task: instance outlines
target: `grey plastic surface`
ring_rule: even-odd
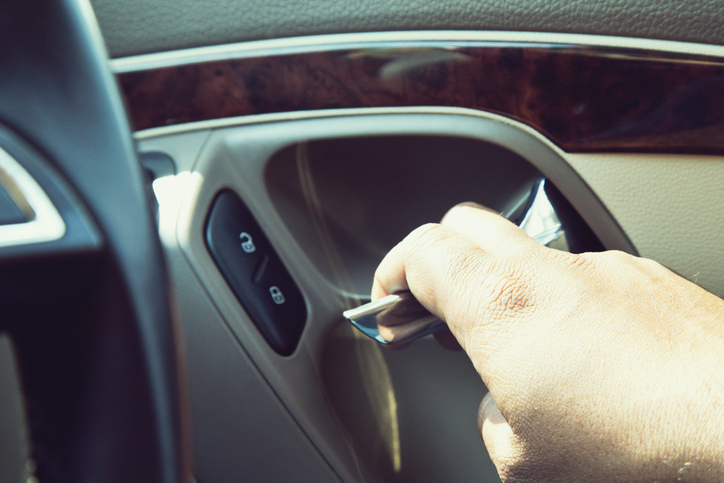
[[[154,187],[159,203],[159,233],[166,251],[184,335],[192,413],[195,476],[199,482],[230,481],[340,481],[338,477],[300,429],[257,367],[232,333],[180,249],[177,233],[179,210],[184,201],[195,202],[189,188],[192,183],[191,170],[209,135],[209,131],[199,131],[143,141],[140,149],[164,152],[174,159],[178,176],[155,181]]]
[[[432,338],[418,341],[406,351],[382,351],[389,368],[397,397],[399,417],[401,457],[403,464],[401,475],[396,481],[415,482],[450,482],[491,483],[499,481],[497,470],[489,458],[475,422],[480,401],[487,390],[464,352],[452,352],[439,346]]]
[[[364,296],[368,295],[374,270],[384,255],[413,229],[425,223],[439,221],[449,208],[462,201],[474,201],[510,215],[525,202],[540,172],[518,155],[495,144],[469,138],[442,136],[395,136],[391,134],[383,135],[312,141],[287,147],[272,156],[265,170],[265,179],[271,199],[286,224],[315,266],[332,282],[341,286],[338,271],[347,271],[349,282],[342,289]],[[329,250],[336,250],[338,257],[329,257]]]
[[[0,481],[11,483],[27,483],[29,473],[26,469],[26,463],[29,453],[27,426],[23,408],[23,403],[14,351],[9,336],[0,333],[0,412],[1,416],[0,421]]]
[[[169,252],[169,265],[175,284],[184,331],[193,424],[195,474],[199,482],[232,482],[236,481],[267,482],[306,481],[322,483],[340,481],[298,426],[251,361],[241,348],[198,282],[194,274],[178,252]]]
[[[415,223],[437,220],[448,206],[457,202],[454,186],[460,186],[466,199],[480,191],[474,199],[508,210],[514,206],[485,191],[500,181],[509,167],[518,181],[506,186],[514,191],[540,172],[552,180],[579,209],[606,247],[634,251],[632,246],[578,176],[549,145],[520,128],[478,115],[426,114],[365,114],[246,125],[144,139],[139,147],[169,153],[177,163],[178,175],[156,181],[161,215],[160,236],[171,258],[187,338],[194,423],[196,428],[196,455],[199,480],[233,470],[236,453],[221,448],[258,444],[259,425],[251,419],[277,414],[280,421],[295,422],[304,438],[289,438],[283,449],[314,460],[314,447],[342,481],[418,481],[422,473],[439,482],[442,474],[426,470],[418,455],[448,445],[456,451],[427,455],[441,470],[456,465],[460,481],[498,478],[484,462],[484,448],[475,431],[475,407],[485,390],[466,376],[423,388],[394,381],[415,371],[414,366],[433,362],[461,374],[471,374],[465,356],[431,352],[424,344],[397,363],[362,342],[354,352],[339,350],[345,337],[341,312],[367,293],[373,269],[386,248]],[[235,190],[252,211],[306,298],[309,316],[298,350],[287,358],[273,352],[250,321],[212,261],[203,241],[203,227],[212,199],[221,188]],[[347,230],[361,230],[376,243],[351,244],[342,250],[342,267],[357,255],[364,260],[356,274],[338,277],[321,263],[324,246],[310,234],[300,237],[299,229],[311,220],[298,196],[299,173],[306,178],[311,173],[327,223],[336,211]],[[446,420],[424,421],[436,411],[425,391],[445,391]],[[375,200],[373,174],[382,170],[393,175],[384,196]],[[352,384],[365,395],[352,408],[337,396],[344,385]],[[301,169],[285,152],[306,146],[305,164],[316,169]],[[255,456],[258,467],[279,464],[275,455]],[[342,416],[350,410],[359,412],[362,432]],[[441,428],[470,428],[470,437],[460,438]],[[378,441],[374,455],[359,449],[361,441]],[[423,204],[424,184],[438,200]],[[259,384],[250,382],[251,360],[258,371]],[[232,356],[230,333],[243,349]],[[420,203],[419,219],[401,220],[413,214],[414,203]],[[380,219],[355,218],[355,214],[367,210]],[[497,174],[487,181],[476,179],[495,167]],[[244,380],[237,389],[228,386],[235,376]],[[273,430],[282,435],[291,430],[285,423]],[[331,238],[333,245],[345,244],[344,237]],[[292,198],[280,203],[282,193],[292,193]],[[431,186],[444,179],[452,186]],[[466,158],[455,169],[454,157]],[[277,433],[263,436],[275,442]],[[339,370],[344,367],[357,367],[357,371]],[[528,159],[535,169],[529,167],[520,159]],[[415,442],[436,436],[435,441]],[[389,191],[398,188],[397,199]],[[313,465],[306,470],[321,471]]]
[[[395,351],[382,349],[369,339],[356,336],[349,327],[342,326],[333,333],[325,348],[323,363],[324,379],[331,403],[343,426],[353,440],[361,460],[375,469],[385,481],[397,483],[480,482],[491,483],[500,481],[475,424],[477,409],[487,390],[464,352],[453,352],[441,347],[431,338],[423,338],[404,350]],[[389,408],[388,393],[387,388],[392,388],[394,408]],[[396,439],[391,427],[397,429]],[[396,416],[391,422],[390,412]]]
[[[450,0],[442,2],[434,0],[375,0],[362,2],[323,0],[309,0],[301,2],[254,0],[91,0],[112,57],[252,40],[332,33],[402,30],[499,30],[580,33],[676,40],[720,44],[724,44],[724,3],[711,0],[681,1],[671,0],[577,0],[551,2],[546,0],[481,0]]]
[[[653,259],[720,297],[724,297],[724,257],[722,253],[724,228],[724,157],[708,156],[621,154],[612,155],[596,154],[566,155],[567,159],[605,203],[637,248],[641,256]]]

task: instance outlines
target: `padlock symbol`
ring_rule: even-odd
[[[254,244],[251,236],[246,232],[242,232],[239,236],[241,242],[241,246],[243,250],[247,253],[252,253],[256,250],[256,246]]]
[[[283,294],[280,289],[276,286],[271,286],[273,287],[270,287],[269,291],[275,304],[280,305],[284,303],[285,303],[285,298]]]

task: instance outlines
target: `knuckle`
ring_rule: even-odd
[[[520,280],[508,278],[497,281],[489,290],[486,299],[487,310],[503,316],[510,317],[515,316],[530,306],[530,298],[524,285]]]
[[[446,228],[439,224],[435,223],[427,223],[414,230],[408,237],[410,243],[409,248],[408,257],[413,260],[419,257],[429,256],[430,251],[439,249],[445,245],[443,242],[451,236],[450,232]]]
[[[411,232],[411,235],[416,238],[421,238],[433,231],[437,229],[441,228],[441,225],[437,223],[425,223],[417,228]]]
[[[608,251],[599,255],[606,258],[607,262],[612,266],[620,270],[625,270],[640,279],[643,278],[655,281],[668,276],[672,272],[659,263],[650,259],[634,256],[624,252],[618,251]]]
[[[449,210],[448,209],[448,214],[464,209],[483,210],[497,215],[502,216],[501,213],[486,206],[469,201],[459,203],[454,206]]]
[[[633,258],[638,262],[636,262],[640,267],[643,270],[654,275],[660,275],[671,271],[659,263],[653,260],[645,258]]]
[[[491,315],[495,315],[499,317],[513,317],[529,311],[534,305],[532,285],[532,277],[525,268],[521,267],[520,263],[511,262],[505,263],[499,261],[496,268],[488,273],[481,299],[480,309]]]
[[[597,256],[603,259],[608,263],[614,265],[619,265],[617,266],[626,265],[637,264],[642,259],[621,251],[615,250],[610,250],[604,252],[598,253]]]
[[[554,260],[564,263],[568,267],[580,272],[587,272],[595,269],[597,265],[597,257],[602,253],[583,253],[577,254],[556,250],[550,250],[550,254]]]
[[[481,259],[474,253],[469,251],[461,251],[450,256],[450,262],[446,268],[446,272],[442,279],[448,281],[447,288],[450,297],[454,302],[448,305],[449,315],[455,319],[460,321],[467,320],[473,325],[477,319],[477,313],[472,304],[476,299],[477,280],[482,272],[481,267],[483,263]]]
[[[572,254],[568,253],[567,262],[570,267],[580,271],[589,271],[594,270],[596,266],[596,262],[595,257],[591,257],[589,253],[579,254]]]
[[[425,223],[417,228],[411,232],[409,236],[413,239],[417,241],[421,241],[426,240],[430,238],[434,238],[438,232],[442,229],[442,225],[435,223]]]
[[[410,257],[413,257],[419,253],[437,245],[443,240],[451,235],[449,233],[442,225],[435,223],[426,223],[413,230],[408,236],[406,240],[408,244]]]
[[[428,223],[418,227],[409,234],[404,241],[407,245],[408,258],[413,258],[418,255],[422,251],[426,251],[430,247],[432,243],[439,241],[442,237],[440,233],[442,230],[442,226],[435,223]]]
[[[448,271],[449,279],[453,281],[453,285],[457,287],[464,287],[470,278],[471,274],[479,273],[481,262],[480,257],[475,257],[468,251],[454,254],[448,267]]]

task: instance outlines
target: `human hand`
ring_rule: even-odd
[[[724,301],[652,261],[617,252],[571,254],[542,247],[514,225],[495,213],[463,204],[450,210],[441,223],[417,228],[387,255],[376,271],[372,299],[409,289],[428,310],[447,322],[449,328],[472,361],[491,393],[482,402],[478,419],[483,438],[503,481],[576,481],[724,481]]]

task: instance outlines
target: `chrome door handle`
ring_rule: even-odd
[[[393,345],[409,342],[438,331],[447,326],[444,322],[429,312],[409,291],[389,295],[380,299],[343,312],[344,317],[355,327],[369,337],[382,344]]]

